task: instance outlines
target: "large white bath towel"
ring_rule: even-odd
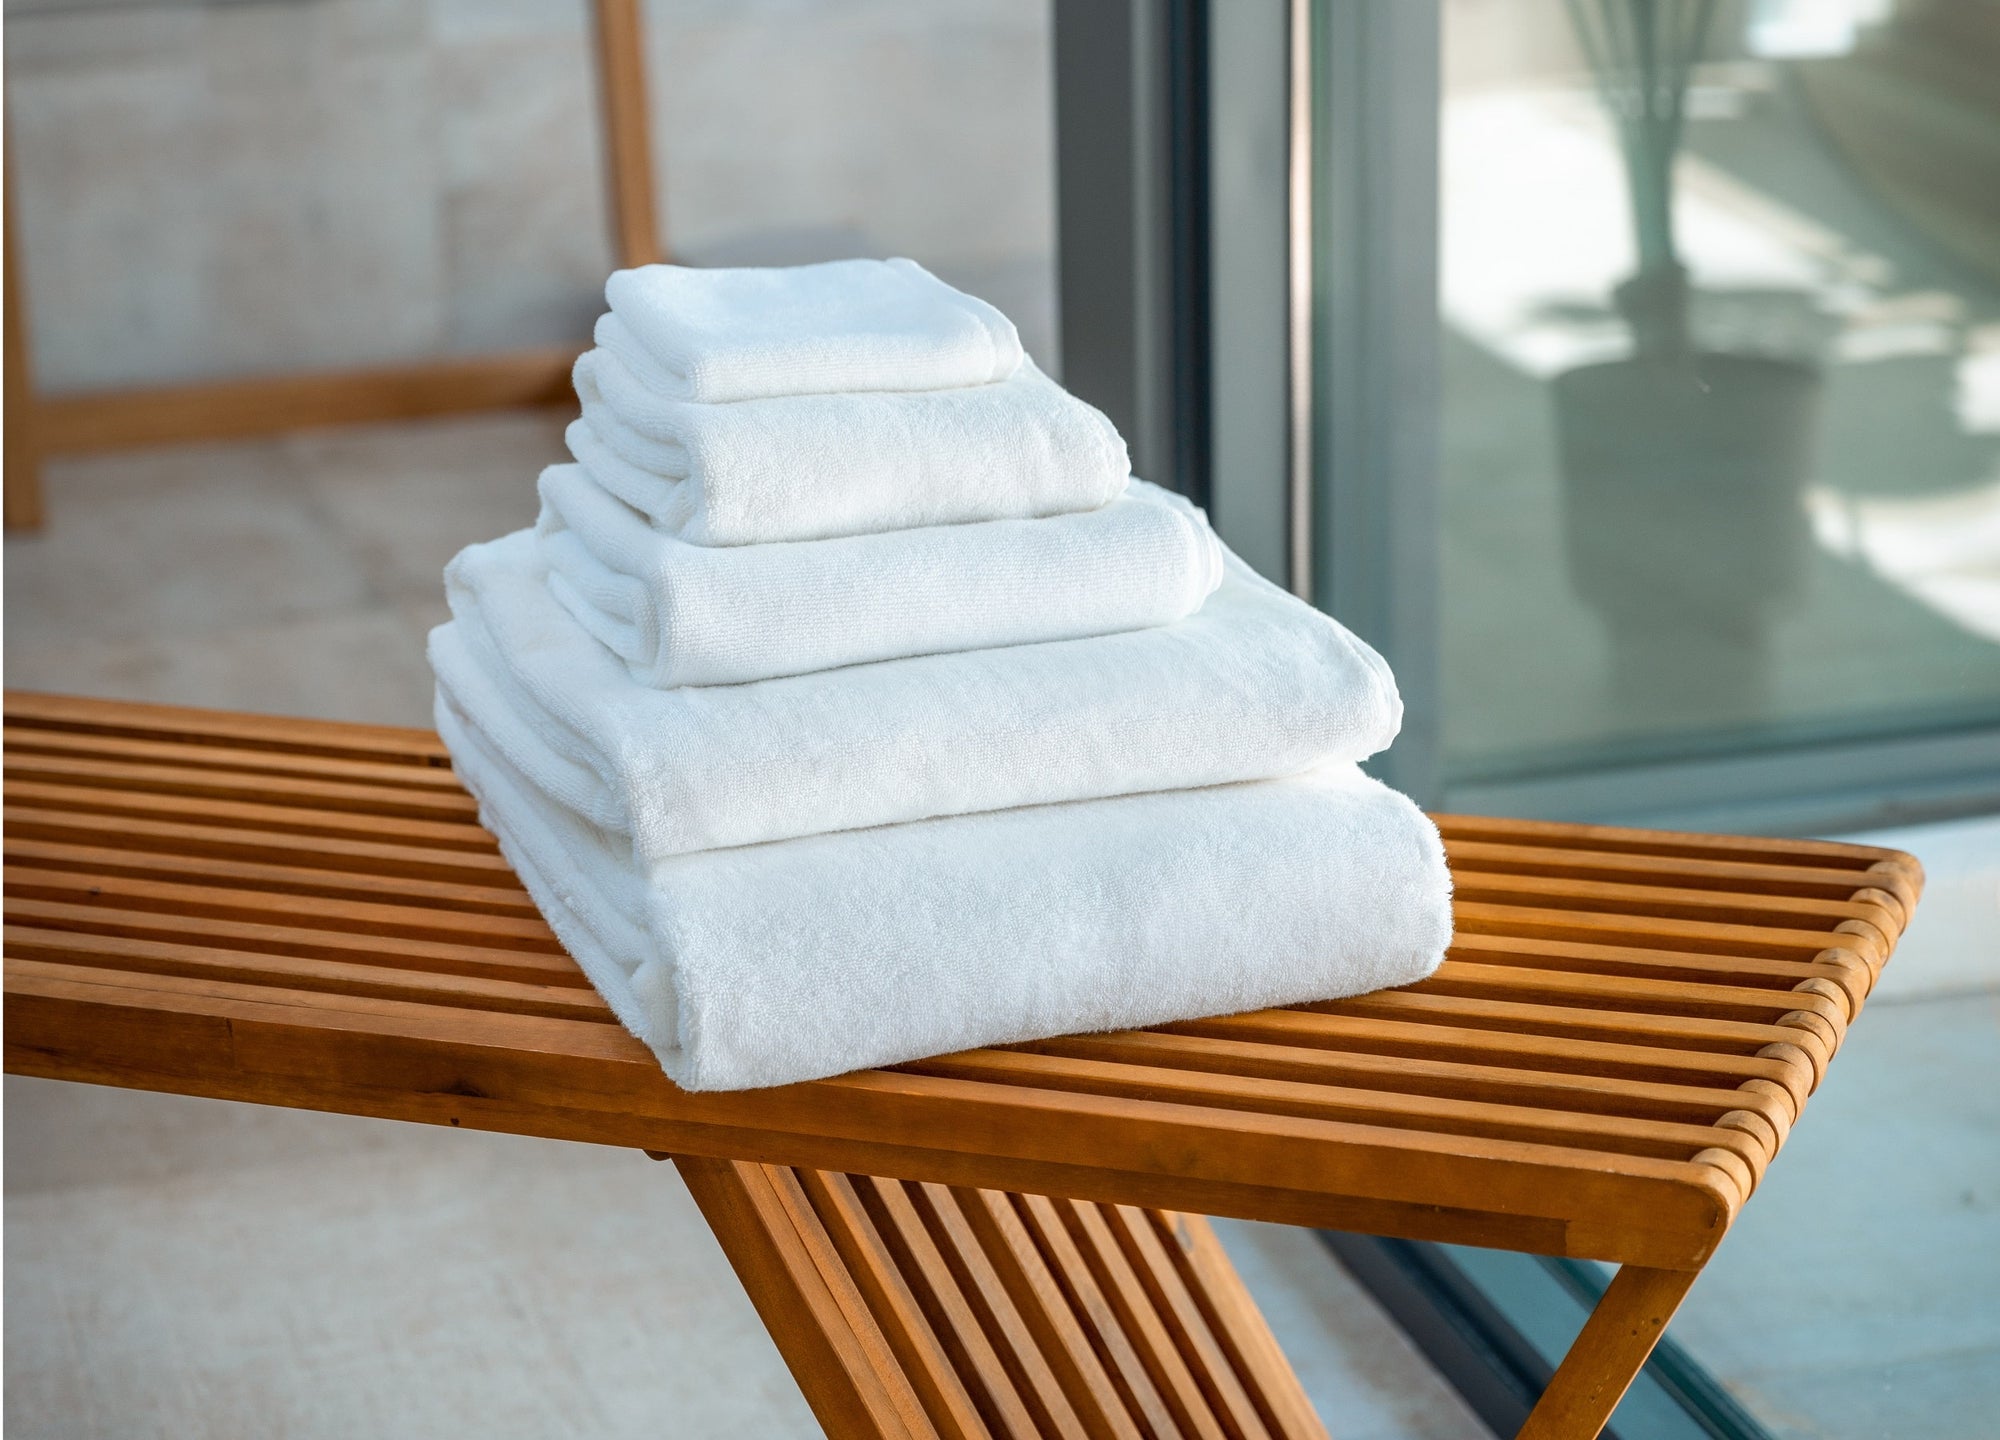
[[[683,856],[644,866],[624,844],[596,833],[525,780],[446,697],[437,716],[460,776],[548,921],[623,1022],[655,1051],[670,1077],[691,1090],[736,1089],[780,1084],[972,1047],[1344,996],[1423,979],[1437,964],[1450,937],[1449,880],[1437,832],[1409,801],[1344,765],[1282,780],[938,819]]]
[[[1024,356],[1015,327],[995,308],[944,283],[910,259],[855,259],[784,268],[696,268],[659,264],[614,272],[606,283],[606,300],[636,344],[624,357],[656,392],[691,401],[728,402],[768,396],[859,391],[940,389],[989,383],[1012,376]]]
[[[644,858],[943,815],[1294,774],[1329,760],[1359,760],[1387,746],[1400,724],[1401,703],[1386,663],[1338,624],[1262,580],[1225,550],[1224,582],[1198,613],[1173,625],[1085,639],[899,659],[741,685],[656,690],[640,684],[555,601],[531,530],[463,550],[445,571],[455,621],[432,632],[431,664],[453,700],[535,784],[600,827],[630,836]]]
[[[536,532],[556,597],[585,628],[622,658],[635,678],[650,686],[733,684],[894,658],[1084,637],[1171,623],[1197,610],[1221,580],[1221,548],[1200,512],[1181,498],[1146,484],[1098,511],[1047,518],[932,527],[836,539],[720,548],[689,544],[654,530],[638,512],[601,488],[577,464],[546,468],[538,484],[543,506]]]
[[[579,358],[573,379],[585,418],[569,428],[570,449],[606,488],[649,516],[660,529],[695,543],[725,545],[825,538],[922,526],[1041,516],[1096,508],[1122,493],[1129,470],[1128,450],[1108,418],[1058,387],[1030,363],[1005,382],[943,391],[794,396],[716,405],[669,400],[647,389],[615,355],[600,347]],[[608,316],[599,331],[609,334],[616,322]]]

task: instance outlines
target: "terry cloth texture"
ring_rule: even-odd
[[[1015,326],[995,308],[942,282],[911,259],[855,259],[792,267],[702,269],[660,264],[613,272],[606,285],[607,303],[634,344],[620,354],[649,387],[666,396],[706,402],[730,402],[767,396],[879,390],[920,390],[978,385],[1009,378],[1024,356]]]
[[[536,533],[554,595],[584,628],[623,659],[634,678],[649,686],[734,684],[893,658],[1079,638],[1167,624],[1195,612],[1221,580],[1221,547],[1199,511],[1179,497],[1145,484],[1099,510],[1044,519],[938,526],[835,539],[721,548],[689,544],[652,529],[642,515],[598,486],[579,465],[549,466],[538,483],[543,506]]]
[[[602,486],[648,516],[657,528],[693,543],[731,545],[827,538],[933,525],[1043,516],[1098,508],[1123,492],[1130,469],[1126,446],[1108,419],[1027,364],[1008,381],[954,390],[772,397],[729,404],[699,404],[665,398],[643,386],[608,350],[594,349],[581,356],[572,372],[583,415],[566,433],[572,454]]]
[[[642,685],[554,599],[532,530],[464,550],[445,571],[454,622],[431,632],[431,664],[453,701],[534,784],[599,827],[630,837],[643,858],[945,815],[1282,776],[1332,761],[1357,761],[1387,746],[1400,724],[1401,702],[1386,663],[1336,622],[1265,582],[1224,549],[1224,582],[1198,613],[1173,625],[1077,640],[907,658],[746,684],[661,690]]]
[[[441,694],[437,722],[486,822],[550,923],[624,1023],[652,1048],[674,1081],[695,1091],[775,1085],[967,1048],[1331,998],[1417,981],[1433,971],[1450,937],[1449,879],[1437,831],[1411,802],[1343,764],[1280,780],[952,817],[639,862],[629,847],[588,826],[514,769],[471,721]]]

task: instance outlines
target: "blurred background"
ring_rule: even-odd
[[[1432,807],[1688,828],[1861,837],[1915,851],[1931,873],[1927,899],[1841,1063],[1613,1424],[1619,1436],[1969,1436],[2000,1405],[2000,607],[2000,6],[1953,0],[647,0],[626,56],[642,81],[647,221],[668,258],[702,266],[907,254],[1009,313],[1038,362],[1113,416],[1144,474],[1193,495],[1253,564],[1339,615],[1391,658],[1410,707],[1382,774]],[[630,241],[598,29],[588,0],[7,0],[8,514],[7,685],[405,725],[429,723],[423,633],[444,616],[438,571],[459,546],[533,521],[535,472],[561,455],[564,374]],[[21,1436],[609,1434],[813,1431],[812,1420],[674,1174],[620,1152],[7,1079],[8,1420]],[[1478,1302],[1455,1316],[1413,1314],[1358,1251],[1300,1231],[1232,1224],[1224,1236],[1336,1434],[1471,1437],[1506,1428],[1492,1398],[1568,1343],[1593,1280],[1523,1257],[1429,1247],[1415,1260]],[[1430,1341],[1439,1324],[1482,1326],[1490,1374]]]

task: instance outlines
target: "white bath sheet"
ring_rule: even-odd
[[[640,684],[555,601],[531,530],[463,550],[445,571],[454,622],[432,632],[431,664],[454,701],[535,785],[604,829],[631,836],[643,859],[912,819],[1293,774],[1331,760],[1359,760],[1387,746],[1400,724],[1401,702],[1385,662],[1335,622],[1263,581],[1226,551],[1224,582],[1197,614],[1169,626],[1098,637],[893,660],[741,685],[658,690]]]
[[[1011,376],[1024,355],[1014,325],[995,308],[942,282],[911,259],[854,259],[793,267],[704,269],[658,264],[614,272],[606,284],[606,300],[635,344],[623,356],[657,392],[686,400],[725,402],[780,395],[861,391],[935,389],[984,384]]]
[[[624,660],[635,679],[650,686],[733,684],[887,659],[1084,637],[1166,624],[1194,613],[1221,580],[1221,548],[1200,512],[1177,496],[1145,484],[1108,506],[1082,514],[923,528],[836,539],[730,547],[696,546],[655,531],[637,511],[599,487],[579,465],[549,466],[538,481],[543,508],[536,532],[554,594],[576,620]]]
[[[682,1086],[703,1091],[775,1085],[965,1048],[1343,996],[1418,980],[1435,968],[1450,937],[1449,880],[1437,832],[1411,802],[1343,765],[1281,780],[953,817],[682,856],[648,866],[528,784],[444,696],[437,717],[459,773],[552,927],[619,1015]]]
[[[942,391],[793,396],[722,404],[688,403],[651,392],[608,350],[594,349],[581,356],[572,375],[584,416],[567,434],[572,453],[604,487],[644,513],[662,530],[697,544],[728,545],[826,538],[923,526],[1051,515],[1097,508],[1122,493],[1130,468],[1126,447],[1111,422],[1028,364],[1006,382]]]

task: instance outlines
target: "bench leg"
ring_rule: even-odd
[[[890,1440],[935,1436],[910,1381],[822,1227],[812,1222],[810,1204],[792,1170],[749,1163],[675,1156],[676,1165],[824,1429],[835,1440]]]
[[[1699,1272],[1650,1269],[1627,1264],[1618,1270],[1518,1435],[1516,1440],[1594,1440],[1645,1362]]]
[[[1205,1219],[1172,1212],[747,1163],[676,1157],[676,1164],[823,1427],[836,1440],[933,1437],[937,1440],[1135,1440],[1144,1435],[1266,1436],[1273,1440],[1327,1440],[1310,1402]]]
[[[666,259],[660,243],[646,91],[646,58],[641,8],[637,0],[594,0],[593,9],[599,92],[614,255],[619,266],[632,268]]]
[[[15,232],[16,207],[13,200],[10,150],[5,168],[4,273],[4,477],[4,524],[7,529],[34,529],[43,523],[41,459],[36,433],[37,399],[33,382],[25,303],[25,290],[20,281]]]

